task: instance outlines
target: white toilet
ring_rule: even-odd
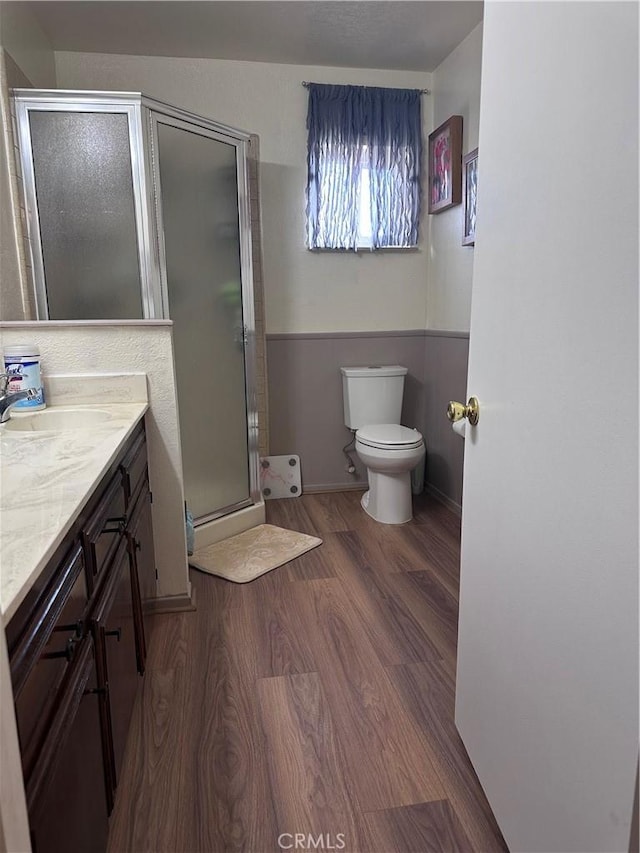
[[[425,447],[423,438],[419,431],[400,425],[404,382],[407,368],[397,365],[390,366],[342,367],[344,415],[346,427],[357,432],[355,445],[358,456],[368,469],[369,490],[364,494],[361,502],[364,509],[375,520],[388,524],[402,524],[412,519],[411,471],[425,458]]]

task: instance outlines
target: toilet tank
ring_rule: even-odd
[[[376,424],[400,424],[404,383],[407,368],[399,365],[381,366],[342,367],[344,419],[347,427],[356,430],[365,425]]]

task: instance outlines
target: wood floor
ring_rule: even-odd
[[[144,682],[137,702],[110,833],[111,853],[221,851],[342,850],[363,853],[490,853],[507,850],[453,723],[459,556],[459,518],[426,495],[415,501],[415,520],[399,527],[376,524],[359,507],[360,493],[348,492],[266,502],[268,522],[322,537],[322,546],[244,586],[192,571],[192,581],[197,591],[197,612],[158,616]]]

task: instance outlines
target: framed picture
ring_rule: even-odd
[[[429,203],[428,210],[430,214],[438,213],[460,203],[462,199],[462,116],[453,115],[429,135],[429,168],[428,172],[429,188]]]
[[[475,242],[477,199],[478,159],[478,147],[465,156],[463,162],[463,229],[462,246],[474,246]]]

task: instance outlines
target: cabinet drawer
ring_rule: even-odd
[[[121,468],[123,477],[123,483],[125,494],[125,503],[128,511],[135,502],[144,477],[147,469],[147,451],[145,435],[143,430],[134,441],[133,445],[121,464]]]
[[[54,579],[55,591],[37,612],[11,653],[11,666],[17,722],[25,774],[27,776],[45,732],[56,702],[57,692],[75,657],[82,634],[88,599],[82,550],[77,545]]]
[[[82,531],[82,537],[85,547],[90,592],[96,588],[101,573],[113,558],[125,528],[126,518],[125,492],[123,486],[122,475],[119,470],[106,489],[94,512]]]

